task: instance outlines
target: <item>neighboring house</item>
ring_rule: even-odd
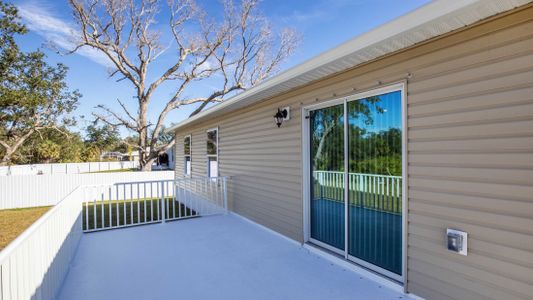
[[[533,7],[530,1],[495,0],[441,1],[429,4],[411,13],[373,30],[267,80],[261,84],[170,128],[176,135],[176,177],[195,176],[231,176],[230,209],[299,242],[312,244],[403,285],[406,291],[430,299],[531,299],[533,292]]]
[[[137,151],[133,151],[129,154],[127,154],[129,160],[135,161],[139,161],[139,152]]]
[[[159,155],[158,159],[154,161],[154,165],[155,169],[170,169],[170,170],[174,169],[174,146],[168,150],[163,154]],[[110,159],[120,161],[132,161],[139,162],[139,151],[132,151],[131,154],[118,152],[105,152],[99,157],[104,160]]]
[[[129,160],[129,156],[120,152],[113,151],[111,152],[103,152],[100,157],[103,160],[115,160],[120,161]]]
[[[175,150],[175,146],[173,146],[164,153],[163,153],[159,155],[157,160],[153,163],[156,165],[152,168],[158,169],[162,169],[173,170],[175,167],[175,159],[174,154]]]
[[[175,150],[175,146],[171,147],[173,148],[168,149],[165,153],[167,157],[167,164],[169,169],[174,170],[175,168],[175,154],[174,156]]]

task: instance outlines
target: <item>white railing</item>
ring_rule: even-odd
[[[34,175],[57,174],[75,174],[95,172],[124,169],[135,168],[139,167],[139,161],[113,161],[111,162],[96,162],[74,163],[63,163],[41,164],[16,165],[10,166],[0,166],[0,176]]]
[[[107,173],[79,174],[63,174],[32,176],[8,176],[0,177],[0,209],[20,208],[29,207],[54,205],[80,185],[93,185],[112,184],[120,182],[127,182],[165,180],[170,180],[174,178],[174,171],[158,171],[156,172],[129,172]]]
[[[0,253],[0,300],[33,299],[54,299],[68,270],[70,262],[76,251],[82,232],[81,204],[79,200],[82,195],[81,189],[77,188],[44,215],[4,249]]]
[[[402,203],[402,176],[395,176],[375,174],[355,173],[349,173],[348,182],[349,186],[348,191],[350,198],[349,204],[358,205],[368,208],[397,213],[401,213]],[[345,177],[344,172],[326,171],[313,171],[313,177],[315,184],[313,185],[315,198],[332,200],[337,201],[343,201],[344,197]]]
[[[133,226],[208,215],[219,214],[227,212],[227,177],[218,177],[216,178],[190,178],[174,180],[135,182],[119,183],[112,185],[83,186],[83,230],[86,232]]]
[[[80,186],[68,195],[0,252],[0,300],[33,299],[55,299],[67,272],[76,250],[83,231],[87,232],[174,220],[209,215],[227,213],[227,177],[216,178],[193,178],[173,180],[116,183],[112,185]]]

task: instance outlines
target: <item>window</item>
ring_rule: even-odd
[[[184,175],[187,176],[191,176],[191,135],[184,137]]]
[[[218,177],[218,128],[214,128],[216,129],[211,129],[207,131],[207,174],[210,178],[214,177]]]

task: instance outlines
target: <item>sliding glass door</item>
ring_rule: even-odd
[[[349,235],[348,252],[351,258],[361,263],[366,262],[396,274],[400,275],[402,267],[402,199],[401,195],[402,165],[402,118],[401,95],[400,90],[388,93],[359,99],[347,103],[348,118],[349,168]]]
[[[311,224],[311,238],[319,242],[343,251],[345,247],[345,221],[344,160],[345,156],[344,149],[344,104],[337,105],[311,111],[310,116],[310,162],[312,171],[310,216]]]
[[[402,90],[393,88],[344,99],[340,104],[309,110],[309,162],[311,174],[310,179],[310,240],[345,255],[348,259],[398,280],[402,279],[403,235],[402,192],[403,147]]]

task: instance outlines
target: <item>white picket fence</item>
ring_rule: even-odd
[[[93,185],[112,184],[120,182],[130,182],[147,181],[170,180],[174,178],[174,171],[154,171],[152,172],[128,172],[106,173],[76,174],[62,174],[31,176],[0,176],[0,209],[20,208],[29,207],[55,205],[59,200],[64,198],[77,187],[81,185]]]
[[[122,169],[135,168],[139,167],[138,161],[116,161],[112,162],[97,162],[75,163],[63,163],[41,164],[16,165],[10,166],[0,166],[0,176],[34,175],[51,174],[75,174],[105,171]]]
[[[31,299],[55,299],[70,265],[71,260],[75,253],[82,234],[81,199],[81,189],[77,188],[61,201],[30,227],[21,235],[0,252],[0,300]]]

